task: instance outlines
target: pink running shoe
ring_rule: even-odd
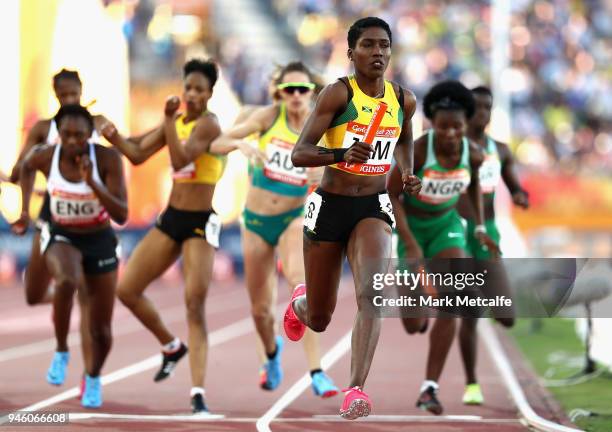
[[[306,295],[306,284],[298,284],[295,288],[284,316],[284,328],[288,338],[293,341],[297,341],[301,339],[305,333],[306,327],[298,318],[293,309],[293,303],[298,297]]]
[[[346,393],[340,412],[341,417],[348,420],[353,420],[362,417],[367,417],[370,413],[372,408],[372,404],[369,398],[358,386],[341,390]]]

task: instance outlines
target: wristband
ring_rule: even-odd
[[[334,163],[338,163],[344,161],[344,154],[349,150],[347,149],[341,148],[343,149],[333,149],[334,161]]]
[[[474,226],[474,234],[476,234],[481,233],[486,234],[486,229],[485,225],[481,224]]]

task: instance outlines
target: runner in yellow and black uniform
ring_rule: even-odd
[[[310,112],[315,86],[312,74],[300,61],[286,65],[281,69],[275,84],[280,102],[256,109],[242,122],[225,133],[211,145],[211,151],[225,153],[240,148],[249,159],[249,176],[250,184],[243,216],[242,235],[246,282],[249,293],[253,318],[266,355],[262,369],[260,387],[266,390],[274,390],[280,385],[283,375],[280,361],[283,344],[282,336],[276,334],[274,306],[276,301],[276,269],[275,250],[279,252],[283,273],[291,288],[305,281],[302,250],[295,245],[300,243],[304,200],[308,189],[308,174],[307,169],[294,167],[291,161],[291,153],[307,116]],[[325,398],[337,394],[338,390],[321,368],[318,337],[314,332],[309,332],[303,343],[312,380],[314,394]],[[255,148],[245,140],[254,133],[260,137]]]
[[[144,292],[151,282],[160,276],[182,255],[189,338],[189,355],[192,381],[191,398],[192,412],[208,412],[204,399],[204,386],[208,346],[204,305],[210,283],[215,249],[219,247],[220,220],[212,208],[212,200],[216,185],[224,170],[226,158],[208,153],[211,142],[221,133],[216,116],[206,108],[218,75],[217,66],[211,61],[191,60],[184,65],[184,88],[183,99],[187,110],[177,117],[180,101],[175,95],[166,101],[163,124],[148,135],[139,144],[124,140],[111,125],[103,130],[104,136],[134,163],[141,163],[164,146],[168,147],[173,170],[173,184],[168,206],[158,219],[155,227],[149,231],[132,253],[118,287],[118,297],[155,336],[162,346],[162,364],[154,379],[158,381],[168,378],[178,362],[187,352],[187,346],[169,331],[151,302],[144,296]]]
[[[356,21],[348,31],[348,56],[354,66],[354,75],[337,81],[323,89],[293,151],[291,160],[295,166],[304,167],[326,166],[319,188],[310,194],[306,202],[303,239],[306,285],[298,285],[286,310],[284,321],[285,332],[291,340],[299,340],[307,327],[318,332],[324,331],[330,322],[335,307],[344,258],[348,257],[355,283],[356,299],[366,301],[373,273],[386,273],[391,252],[393,213],[385,188],[386,176],[394,156],[402,170],[405,187],[412,193],[418,192],[421,183],[412,173],[412,144],[411,119],[417,104],[413,94],[384,79],[384,73],[390,60],[392,35],[388,24],[380,18],[368,17]],[[339,414],[346,419],[354,419],[368,415],[372,408],[370,399],[363,389],[375,351],[380,330],[380,318],[368,314],[365,307],[359,307],[353,327],[350,382]],[[376,129],[373,146],[364,142],[367,127],[381,101],[387,105],[381,125]],[[322,137],[324,146],[317,146]],[[364,265],[366,261],[374,265]]]
[[[424,99],[424,112],[432,124],[432,129],[415,141],[414,166],[423,185],[419,196],[408,196],[402,192],[402,183],[399,171],[395,168],[389,179],[389,191],[398,224],[397,231],[399,235],[398,258],[465,258],[465,234],[462,221],[455,208],[461,193],[467,190],[478,217],[477,236],[480,242],[494,248],[494,244],[484,231],[478,170],[483,160],[482,151],[465,137],[467,121],[474,113],[474,99],[470,91],[457,81],[446,81],[433,86]],[[456,323],[454,318],[437,318],[431,330],[426,375],[416,407],[441,415],[443,408],[437,398],[438,382],[454,337]],[[414,322],[414,330],[422,328],[422,319],[404,319]],[[410,324],[405,324],[410,333]]]

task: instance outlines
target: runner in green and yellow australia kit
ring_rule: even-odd
[[[251,311],[257,333],[263,345],[265,355],[260,373],[260,388],[271,391],[279,387],[283,378],[281,355],[284,343],[282,337],[277,333],[274,308],[277,296],[276,251],[279,255],[283,274],[291,289],[305,280],[303,257],[301,245],[304,203],[307,194],[310,169],[294,167],[291,161],[291,153],[306,120],[311,111],[316,85],[312,72],[301,62],[291,62],[280,69],[278,75],[274,80],[274,91],[271,95],[275,103],[256,108],[240,122],[224,133],[212,143],[210,151],[223,154],[239,149],[249,160],[249,184],[241,229],[246,283],[251,303]],[[312,388],[315,395],[325,398],[337,395],[338,389],[322,370],[320,360],[319,337],[315,332],[309,331],[304,339],[304,348],[312,381]],[[258,137],[257,146],[252,146],[248,139],[254,136]]]

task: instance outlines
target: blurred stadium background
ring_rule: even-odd
[[[346,33],[349,24],[360,16],[377,15],[390,22],[394,34],[393,59],[387,75],[415,92],[420,101],[427,89],[439,79],[461,79],[466,85],[491,84],[499,91],[496,95],[502,103],[490,132],[494,138],[508,139],[519,163],[520,177],[530,194],[531,208],[527,211],[513,209],[505,192],[498,194],[498,209],[506,256],[573,256],[609,258],[612,254],[612,2],[596,0],[519,0],[499,3],[510,8],[500,16],[495,1],[392,0],[14,0],[1,4],[0,31],[4,47],[1,87],[5,107],[0,129],[3,138],[0,171],[9,173],[27,132],[37,119],[53,116],[58,106],[51,89],[51,76],[64,67],[79,70],[84,84],[83,104],[94,102],[90,109],[113,120],[124,134],[143,132],[160,122],[165,96],[181,93],[181,67],[186,59],[196,56],[217,58],[222,70],[211,105],[225,128],[233,122],[241,105],[268,103],[267,83],[275,65],[300,58],[313,67],[326,83],[348,72]],[[168,155],[163,151],[139,168],[124,164],[129,178],[130,223],[120,228],[125,257],[165,204],[170,185]],[[233,154],[214,201],[227,226],[217,258],[216,277],[223,280],[241,272],[241,254],[237,221],[244,201],[246,185],[246,163],[240,154]],[[17,217],[20,207],[19,188],[3,183],[0,199],[0,283],[6,285],[18,278],[29,254],[30,239],[10,236],[9,223]],[[600,338],[595,351],[600,360],[612,363],[612,348]],[[496,49],[507,53],[501,68],[492,59]],[[506,40],[491,36],[504,27],[504,18],[509,24]],[[414,125],[416,131],[424,130],[423,117],[417,114]],[[503,119],[509,120],[509,134]]]

